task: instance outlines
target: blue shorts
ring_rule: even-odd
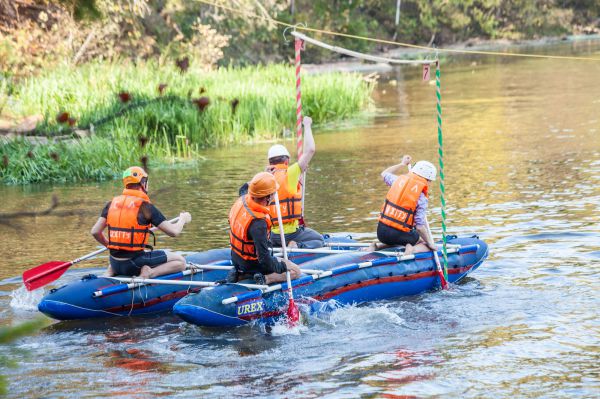
[[[110,255],[110,265],[115,275],[138,276],[143,266],[148,266],[153,268],[167,262],[167,256],[166,251],[160,250],[147,251],[149,252],[144,251],[130,259],[122,260],[115,259]]]

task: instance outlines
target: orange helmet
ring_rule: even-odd
[[[265,197],[274,193],[279,189],[279,185],[273,175],[267,172],[260,172],[253,177],[249,184],[249,191],[250,195],[257,198],[261,198]]]
[[[147,178],[148,176],[146,172],[140,167],[134,166],[130,167],[124,171],[122,176],[124,185],[126,186],[130,184],[141,183],[143,178]]]

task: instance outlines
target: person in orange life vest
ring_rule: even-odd
[[[387,194],[379,219],[377,230],[377,237],[382,244],[373,243],[368,250],[378,250],[390,246],[396,246],[405,245],[405,255],[413,253],[424,252],[437,249],[435,243],[430,239],[425,221],[425,217],[428,204],[428,194],[431,182],[436,179],[436,167],[428,161],[418,161],[407,174],[399,176],[395,174],[402,168],[410,165],[411,157],[405,154],[400,164],[394,165],[384,170],[381,174],[385,182],[390,188]]]
[[[323,236],[317,232],[300,224],[302,216],[302,195],[303,175],[316,151],[315,143],[311,128],[313,120],[306,115],[303,119],[304,131],[304,151],[296,163],[289,165],[290,153],[283,145],[273,145],[268,152],[269,165],[265,170],[275,176],[280,186],[278,192],[282,215],[286,243],[290,247],[310,248],[310,249],[322,247],[324,243]],[[273,222],[271,242],[276,246],[281,246],[281,240],[275,205],[271,204],[270,212]]]
[[[171,237],[175,237],[180,234],[185,224],[191,221],[191,215],[187,212],[180,213],[178,222],[174,223],[167,222],[165,216],[151,203],[147,194],[148,184],[148,175],[141,167],[130,167],[123,174],[123,181],[125,188],[122,195],[114,197],[104,208],[99,218],[91,230],[93,237],[101,244],[109,248],[110,252],[110,264],[106,272],[107,276],[119,275],[134,276],[149,278],[185,270],[185,259],[180,255],[169,251],[159,250],[154,250],[148,245],[151,224]],[[108,227],[108,239],[102,232]]]
[[[271,217],[269,213],[269,204],[273,201],[278,185],[273,175],[267,172],[261,172],[254,176],[249,184],[248,193],[239,197],[232,207],[229,214],[231,257],[234,269],[228,276],[227,281],[234,282],[240,279],[247,278],[242,276],[252,275],[258,284],[267,284],[286,281],[285,271],[290,270],[292,280],[298,278],[301,273],[297,265],[288,260],[282,260],[272,256],[269,252],[269,238],[271,226]]]

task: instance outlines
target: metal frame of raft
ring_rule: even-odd
[[[204,270],[229,270],[232,268],[230,259],[229,261],[218,262],[213,265],[198,265],[190,262],[186,263],[192,267],[184,271],[165,275],[159,276],[154,279],[147,279],[131,277],[132,278],[120,277],[107,277],[107,279],[116,281],[122,283],[129,283],[127,284],[118,284],[95,291],[92,295],[93,298],[98,298],[104,296],[122,292],[149,284],[162,284],[169,283],[175,285],[200,286],[214,286],[214,283],[208,282],[181,281],[180,278],[191,275]],[[208,284],[212,285],[202,285],[199,283]]]
[[[167,284],[206,287],[216,286],[210,282],[202,282],[182,281],[178,279],[205,270],[231,270],[233,267],[230,260],[217,263],[208,265],[202,265],[191,262],[187,263],[188,269],[184,271],[161,276],[151,279],[116,277],[107,277],[108,279],[127,284],[118,284],[96,291],[91,295],[95,298],[122,292],[149,284]],[[286,249],[292,253],[319,254],[337,254],[357,252],[363,252],[356,250],[342,250],[327,248],[308,249],[292,248]],[[393,252],[387,251],[375,251],[379,253],[398,257],[403,252],[397,251]],[[317,274],[323,272],[318,270],[300,269],[307,274]],[[282,248],[273,248],[274,254],[279,255]],[[339,247],[339,244],[335,245],[328,243],[330,247]],[[452,248],[459,248],[460,246],[453,245]],[[348,245],[344,244],[344,246],[360,246],[358,245]],[[402,257],[402,260],[409,259],[408,257]]]
[[[395,264],[408,260],[418,259],[419,256],[423,257],[427,256],[434,251],[426,252],[402,256],[391,256],[371,261],[364,262],[341,266],[327,271],[320,271],[318,273],[307,276],[301,277],[291,282],[292,287],[305,284],[326,277],[333,276],[365,268],[372,267]],[[281,283],[269,287],[263,290],[256,290],[222,300],[221,303],[225,305],[236,302],[256,298],[264,294],[280,290],[285,291],[288,287],[287,283]],[[451,249],[448,253],[453,253],[462,251],[468,251],[473,249],[477,250],[480,245],[475,245],[465,246]]]
[[[194,271],[188,270],[158,277],[158,280],[175,279],[179,281],[173,285],[153,284],[145,284],[138,281],[131,283],[119,283],[113,278],[98,276],[92,274],[84,276],[79,280],[68,283],[53,289],[47,293],[38,305],[38,310],[50,317],[60,320],[67,320],[117,316],[131,316],[168,311],[172,309],[173,304],[186,295],[199,291],[201,287],[196,287],[186,281],[199,281],[212,282],[225,279],[231,264],[229,247],[201,252],[191,253],[186,257],[187,264],[203,266]],[[299,253],[292,258],[298,264],[326,256],[329,254]],[[326,242],[335,242],[332,247],[345,248],[344,243],[356,243],[348,237],[326,237]],[[103,291],[103,295],[94,297],[93,293]]]

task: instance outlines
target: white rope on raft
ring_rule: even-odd
[[[394,64],[432,64],[437,62],[437,60],[407,60],[390,58],[375,56],[357,52],[336,46],[330,45],[309,37],[297,31],[292,31],[291,34],[296,37],[304,41],[326,49],[353,57],[370,61]]]

